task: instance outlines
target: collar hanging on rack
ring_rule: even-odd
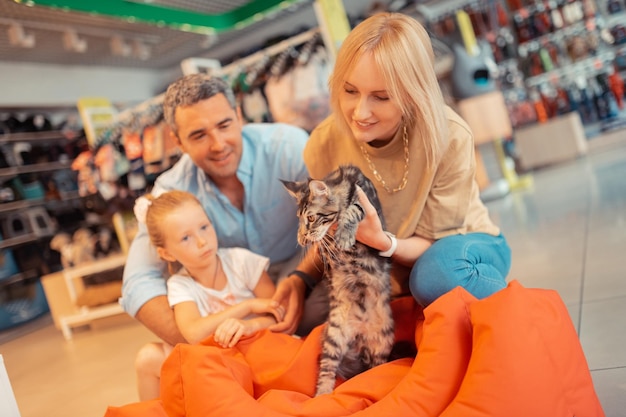
[[[278,56],[275,60],[270,69],[270,75],[274,77],[279,77],[285,74],[291,68],[291,64],[293,60],[297,58],[299,54],[298,50],[292,45],[290,45],[281,53]]]
[[[244,81],[248,86],[252,86],[256,82],[259,77],[264,71],[270,61],[270,57],[268,54],[264,54],[262,58],[255,64],[249,69]]]
[[[316,33],[313,37],[304,44],[301,49],[299,55],[297,59],[297,65],[307,65],[315,49],[321,38],[320,33]]]

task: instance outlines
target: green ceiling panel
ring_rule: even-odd
[[[104,15],[125,20],[170,27],[177,30],[205,34],[221,32],[240,28],[255,22],[266,14],[278,11],[303,0],[257,0],[251,1],[238,8],[222,14],[208,14],[166,7],[145,2],[146,3],[124,0],[13,0],[18,3],[49,7],[58,9],[82,12],[99,15]]]

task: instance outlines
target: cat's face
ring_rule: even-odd
[[[298,232],[298,243],[303,246],[320,241],[324,238],[333,224],[336,222],[339,209],[336,198],[333,195],[331,190],[324,182],[317,180],[312,180],[303,182],[296,182],[282,181],[285,187],[296,200],[298,205],[298,210],[297,214],[300,220]]]

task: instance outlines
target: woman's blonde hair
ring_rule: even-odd
[[[407,127],[412,136],[423,138],[429,166],[434,166],[440,158],[447,141],[447,126],[444,101],[434,69],[434,54],[428,33],[421,24],[409,16],[398,13],[378,13],[363,21],[352,30],[343,42],[339,50],[333,72],[329,79],[330,98],[332,107],[337,115],[337,122],[346,135],[351,135],[348,123],[341,114],[339,103],[347,76],[351,73],[357,61],[364,55],[370,53],[383,77],[387,92],[401,109],[403,122]]]
[[[145,196],[150,202],[145,215],[145,223],[151,243],[156,247],[165,248],[165,234],[163,228],[163,222],[164,218],[175,210],[181,207],[182,204],[190,202],[195,203],[202,207],[200,201],[192,194],[186,191],[173,190],[160,194],[157,198],[149,194]],[[168,271],[172,274],[178,271],[182,266],[176,262],[168,262]]]

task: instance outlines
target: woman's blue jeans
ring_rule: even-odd
[[[458,286],[462,287],[479,299],[486,297],[506,286],[506,278],[511,265],[511,251],[505,239],[501,234],[497,236],[481,233],[470,233],[462,235],[453,235],[438,240],[418,258],[410,274],[409,281],[410,291],[419,304],[425,307],[442,295]]]

